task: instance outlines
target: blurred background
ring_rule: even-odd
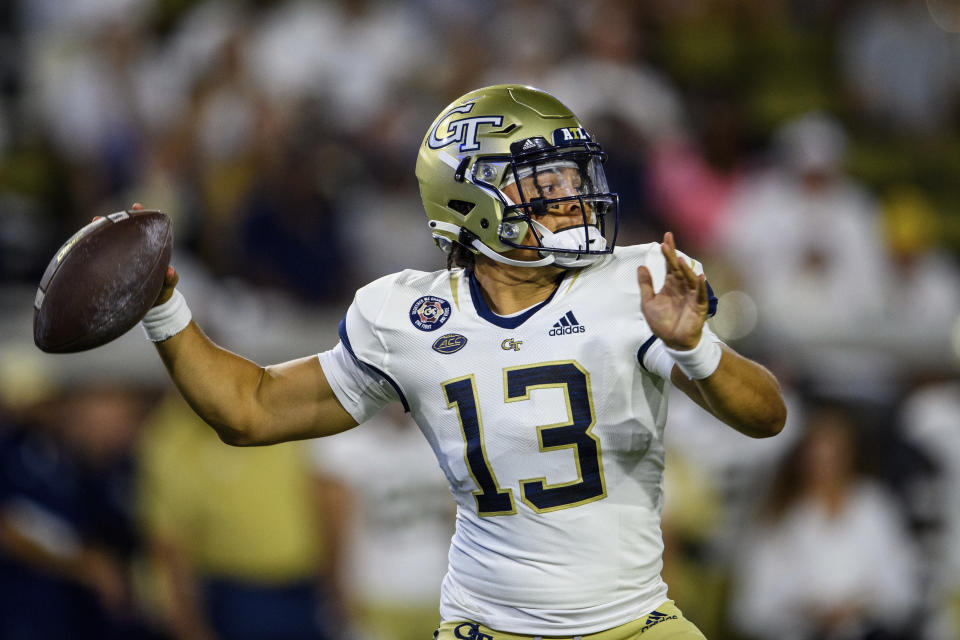
[[[711,639],[960,639],[960,21],[957,0],[435,0],[377,1],[11,0],[0,5],[0,639],[68,638],[425,640],[432,631],[455,508],[428,447],[403,414],[390,411],[352,432],[326,440],[250,450],[228,449],[184,407],[138,328],[108,346],[78,355],[46,356],[31,344],[32,301],[44,268],[58,246],[89,219],[141,203],[172,215],[177,238],[173,261],[196,319],[221,344],[265,364],[327,350],[356,287],[400,268],[442,269],[443,257],[428,235],[413,172],[417,147],[429,123],[452,99],[477,86],[520,81],[551,91],[574,109],[608,153],[607,178],[622,198],[620,245],[656,241],[672,229],[682,250],[702,261],[721,304],[711,326],[733,346],[775,370],[789,400],[788,429],[768,442],[741,437],[680,397],[670,405],[664,576],[681,608]]]

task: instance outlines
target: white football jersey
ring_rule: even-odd
[[[359,290],[340,328],[341,342],[365,368],[387,379],[431,445],[457,504],[457,521],[441,595],[441,613],[443,620],[471,620],[502,631],[533,635],[584,634],[608,629],[638,618],[666,600],[667,589],[660,576],[663,545],[660,530],[667,380],[645,369],[644,356],[656,340],[641,313],[636,267],[647,265],[658,290],[666,275],[659,243],[619,248],[590,267],[567,273],[551,298],[514,316],[498,316],[489,309],[471,273],[460,270],[429,272],[406,271],[385,277]],[[355,376],[321,355],[328,380],[347,411],[362,421],[394,394],[363,392]]]

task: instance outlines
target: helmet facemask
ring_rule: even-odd
[[[540,265],[547,259],[549,263],[568,268],[585,266],[613,250],[618,224],[618,200],[615,194],[609,192],[602,166],[605,156],[596,143],[581,140],[564,146],[553,146],[540,136],[514,142],[510,147],[510,156],[481,156],[474,162],[470,177],[473,184],[495,195],[502,202],[503,208],[497,236],[504,245],[518,249],[536,250],[541,260],[532,261],[531,266]],[[544,224],[545,216],[564,216],[566,223],[552,231]]]

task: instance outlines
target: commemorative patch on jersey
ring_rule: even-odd
[[[409,316],[412,324],[421,331],[432,331],[438,329],[449,319],[451,312],[451,306],[449,302],[441,298],[434,296],[423,296],[415,301],[410,309]]]
[[[466,337],[460,334],[453,333],[451,334],[446,334],[437,339],[432,345],[432,349],[442,354],[452,354],[457,352],[463,348],[468,341]]]

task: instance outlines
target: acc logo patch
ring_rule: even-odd
[[[468,341],[466,337],[460,334],[446,334],[437,339],[432,345],[432,349],[442,354],[449,354],[456,353],[464,347]]]
[[[411,307],[409,314],[411,322],[418,329],[424,331],[432,331],[437,329],[447,321],[451,313],[451,307],[449,302],[441,298],[434,296],[423,296],[415,301]]]

